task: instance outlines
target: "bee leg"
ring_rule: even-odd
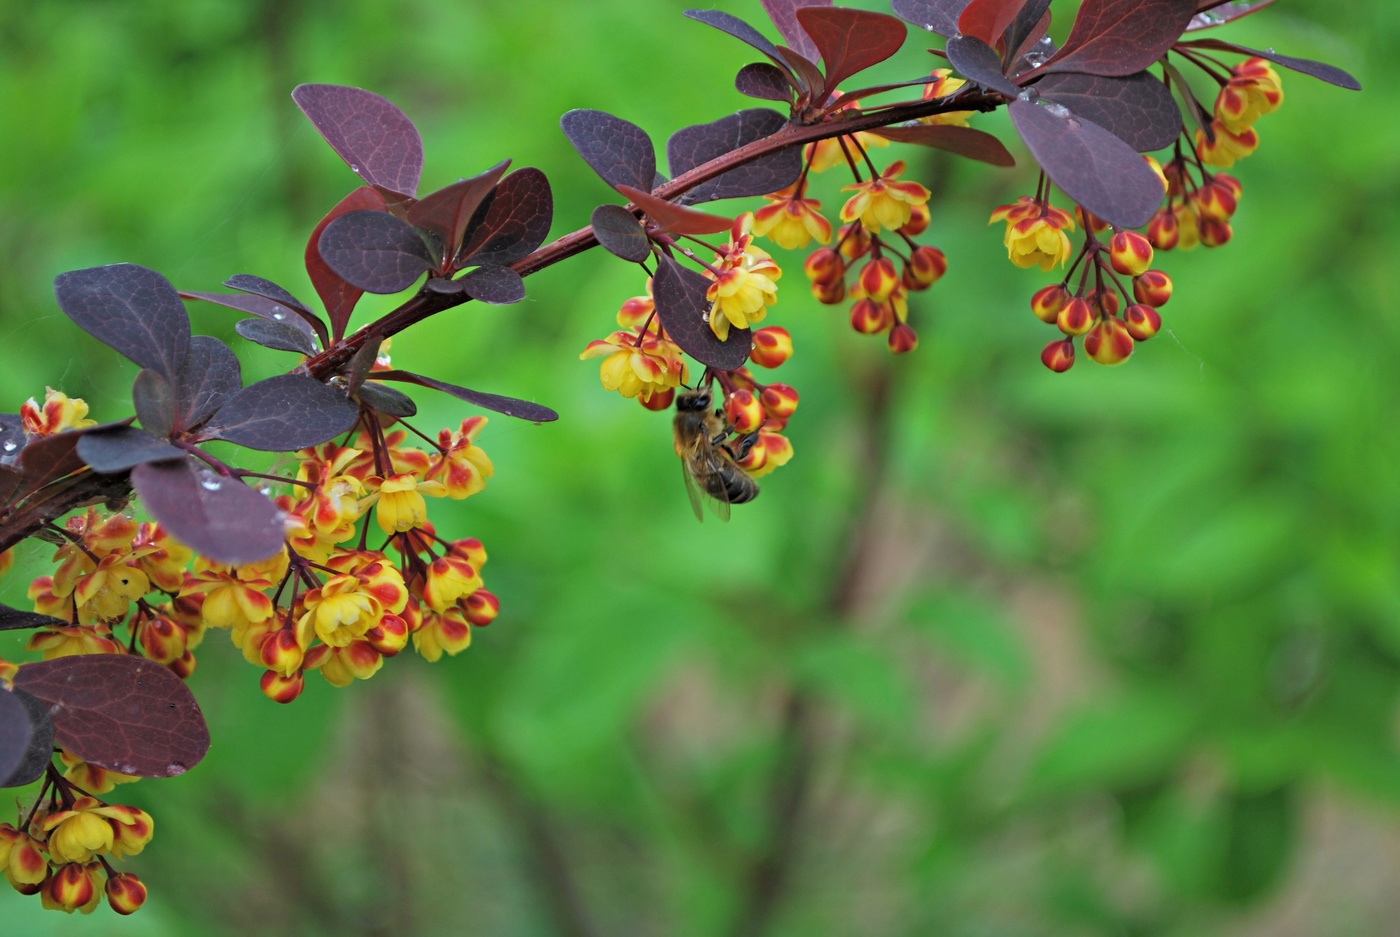
[[[739,438],[737,442],[737,452],[732,444],[730,450],[736,460],[742,460],[749,452],[759,436],[759,431],[754,431]]]

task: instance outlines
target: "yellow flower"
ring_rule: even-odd
[[[378,498],[375,508],[375,519],[382,530],[389,534],[400,533],[422,527],[427,523],[427,510],[424,493],[438,498],[447,492],[445,486],[439,482],[421,480],[413,474],[396,474],[385,479],[379,484]]]
[[[633,329],[615,331],[606,339],[591,341],[580,355],[580,359],[603,357],[600,367],[600,378],[604,390],[615,391],[625,397],[640,397],[644,402],[656,394],[673,390],[687,380],[687,367],[682,357],[681,349],[662,333],[658,327],[652,326],[644,335]]]
[[[1021,196],[1015,204],[1000,206],[992,212],[989,224],[1003,219],[1007,224],[1002,243],[1007,247],[1009,260],[1022,269],[1037,266],[1046,271],[1067,261],[1073,250],[1066,232],[1075,230],[1074,219],[1069,213],[1026,196]]]
[[[929,77],[933,80],[924,85],[923,100],[933,100],[951,95],[963,87],[966,83],[965,79],[950,77],[952,70],[942,68],[933,70]],[[918,119],[920,123],[936,125],[968,126],[968,119],[975,111],[952,111]]]
[[[494,475],[494,466],[484,450],[474,444],[474,440],[488,420],[483,416],[464,418],[459,431],[440,430],[438,438],[439,452],[432,457],[426,478],[441,481],[448,496],[456,500],[464,499],[482,490],[487,479]]]
[[[754,235],[768,237],[784,249],[795,249],[805,247],[813,238],[822,244],[827,244],[831,239],[832,225],[819,213],[820,201],[798,197],[795,184],[780,191],[763,197],[772,203],[754,211],[752,229]]]
[[[730,240],[716,260],[713,270],[707,270],[705,274],[714,281],[707,290],[706,299],[712,303],[707,317],[712,331],[721,342],[728,338],[730,328],[748,328],[764,319],[768,307],[776,302],[776,281],[781,275],[781,270],[768,253],[752,245],[753,214],[747,212],[737,218],[731,230]]]
[[[905,168],[904,161],[895,161],[879,175],[863,182],[845,186],[841,190],[857,192],[843,206],[840,213],[841,221],[850,223],[858,219],[865,230],[873,233],[883,229],[896,230],[911,221],[913,206],[926,203],[930,195],[929,191],[919,183],[897,181]]]
[[[96,425],[96,420],[86,418],[89,408],[81,398],[70,398],[61,392],[46,387],[44,402],[40,405],[32,396],[21,406],[20,413],[24,429],[29,435],[47,436],[66,430]]]

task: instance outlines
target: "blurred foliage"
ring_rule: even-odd
[[[483,538],[503,614],[463,656],[431,666],[408,660],[345,692],[316,684],[286,709],[260,697],[256,672],[213,635],[192,681],[211,722],[215,748],[197,772],[121,791],[156,815],[157,839],[132,866],[152,888],[137,920],[63,918],[16,894],[0,898],[7,932],[35,934],[828,934],[1046,937],[1394,933],[1400,765],[1395,718],[1400,672],[1400,446],[1392,415],[1399,322],[1391,236],[1397,234],[1396,6],[1291,1],[1229,28],[1229,38],[1349,67],[1367,90],[1353,95],[1284,71],[1286,105],[1261,123],[1261,151],[1237,168],[1246,188],[1230,246],[1164,258],[1177,287],[1161,335],[1120,368],[1049,374],[1036,359],[1047,332],[1026,310],[1039,277],[1010,268],[986,212],[1032,187],[1030,176],[906,153],[935,193],[932,240],[950,254],[951,271],[915,308],[923,345],[904,360],[849,332],[844,313],[812,303],[793,255],[773,321],[793,331],[799,353],[779,376],[803,394],[791,431],[797,454],[729,524],[693,524],[669,442],[669,419],[599,391],[595,364],[575,356],[643,286],[634,268],[596,251],[532,277],[518,307],[459,307],[393,342],[396,362],[445,379],[556,406],[560,423],[538,427],[495,416],[480,440],[498,466],[487,492],[461,505],[434,505],[440,530]],[[127,414],[132,367],[99,350],[54,308],[49,283],[59,271],[125,260],[155,267],[183,289],[212,289],[231,273],[257,273],[311,298],[300,258],[307,232],[355,182],[286,97],[300,81],[355,83],[395,100],[424,132],[428,189],[509,158],[545,169],[554,185],[558,235],[581,225],[608,191],[573,154],[555,121],[569,107],[601,107],[664,135],[745,106],[729,79],[749,58],[739,43],[680,17],[681,0],[640,0],[567,8],[537,0],[426,4],[365,0],[323,5],[287,0],[32,4],[0,2],[0,90],[12,141],[0,150],[0,290],[7,410],[51,384],[87,398],[99,420]],[[422,392],[417,426],[456,425],[462,407]],[[278,353],[244,347],[245,376],[262,377],[292,364]],[[4,587],[11,603],[48,557],[36,543]],[[195,330],[232,338],[229,312],[193,304]],[[929,65],[915,36],[901,59],[906,70]],[[758,3],[721,6],[758,22]],[[11,635],[0,656],[23,657]]]

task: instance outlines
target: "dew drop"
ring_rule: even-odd
[[[14,441],[6,441],[3,445],[4,451],[8,452],[12,452],[19,447],[17,445]]]
[[[349,167],[351,171],[358,174],[360,172],[360,168],[356,165],[350,163]]]
[[[278,311],[272,314],[272,318],[279,321],[284,320],[285,316],[283,312]]]
[[[182,774],[189,770],[187,766],[179,762],[173,761],[166,766],[167,776],[177,776]],[[130,772],[122,772],[125,773],[132,773]]]
[[[1023,57],[1026,64],[1032,67],[1038,67],[1044,64],[1048,56],[1044,53],[1040,52],[1028,52]]]
[[[223,485],[222,480],[214,477],[205,477],[200,483],[202,488],[209,491],[217,491],[221,489]]]
[[[1266,56],[1270,56],[1277,55],[1273,47],[1267,47],[1263,50]]]
[[[1072,116],[1070,111],[1062,105],[1055,103],[1048,103],[1045,108],[1057,117],[1064,119],[1068,119]]]

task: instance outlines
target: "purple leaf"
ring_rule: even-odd
[[[47,705],[26,691],[17,688],[9,692],[0,687],[0,787],[22,786],[37,781],[52,762],[54,742],[54,727],[49,715]]]
[[[66,626],[70,624],[67,620],[14,608],[0,604],[0,631],[11,630],[20,630],[41,627],[53,627]]]
[[[204,301],[251,314],[257,317],[286,325],[301,332],[307,342],[314,343],[314,333],[312,324],[294,310],[270,298],[256,294],[240,293],[234,294],[198,291],[180,291],[179,295],[184,299]],[[319,321],[315,324],[324,329]]]
[[[716,337],[708,322],[711,304],[705,297],[711,281],[695,271],[682,267],[671,258],[663,255],[660,259],[653,283],[656,312],[666,332],[681,349],[705,365],[723,371],[732,371],[744,365],[752,348],[751,330],[731,328],[729,336],[723,343]]]
[[[958,31],[964,35],[979,39],[990,46],[995,47],[1003,35],[1016,19],[1028,0],[972,0],[964,8],[958,17]]]
[[[597,206],[591,215],[590,224],[600,245],[613,254],[625,260],[639,264],[650,256],[650,242],[640,221],[623,207],[611,204]]]
[[[97,654],[66,657],[23,664],[14,678],[14,686],[30,693],[46,704],[55,728],[55,742],[73,755],[108,770],[145,777],[170,777],[184,773],[202,760],[209,747],[209,732],[196,700],[180,678],[159,663],[129,654]]]
[[[285,536],[283,515],[266,496],[240,481],[217,474],[190,459],[177,461],[151,462],[135,466],[131,472],[132,485],[148,512],[178,540],[197,552],[221,563],[244,564],[267,558],[282,549]]]
[[[718,233],[732,228],[733,219],[712,215],[683,207],[626,185],[616,187],[620,192],[645,212],[648,218],[660,232],[697,235]]]
[[[80,327],[138,365],[152,368],[173,382],[191,340],[189,320],[177,293],[165,278],[154,271],[132,264],[116,264],[60,274],[55,280],[56,299],[63,311]]]
[[[1199,39],[1182,44],[1191,48],[1205,48],[1223,51],[1230,51],[1252,56],[1260,57],[1285,67],[1349,90],[1360,90],[1360,83],[1347,72],[1330,64],[1304,59],[1281,55],[1270,50],[1258,50],[1232,43],[1211,39]]]
[[[730,14],[717,10],[704,10],[693,9],[684,11],[683,15],[716,28],[746,43],[767,56],[780,66],[786,67],[776,46],[749,24]]]
[[[436,234],[444,246],[443,255],[452,258],[463,245],[463,240],[469,224],[478,208],[494,188],[511,161],[506,159],[477,176],[459,181],[425,196],[408,209],[407,218],[410,224],[430,230]]]
[[[402,418],[414,416],[417,412],[416,405],[411,398],[399,391],[376,381],[364,381],[356,391],[356,397],[365,405],[383,414]]]
[[[879,13],[842,7],[807,6],[796,11],[796,18],[820,51],[825,70],[825,82],[819,98],[824,101],[845,79],[894,55],[901,47],[907,36],[907,27],[896,18]]]
[[[762,4],[770,19],[777,28],[789,47],[807,59],[815,61],[820,55],[818,48],[799,23],[796,14],[798,9],[809,7],[832,7],[832,0],[762,0]]]
[[[736,90],[747,96],[791,104],[794,96],[794,91],[788,73],[776,66],[766,63],[754,63],[744,66],[737,74],[734,82]]]
[[[76,453],[94,471],[105,474],[110,474],[125,471],[145,462],[182,458],[184,453],[166,441],[144,430],[128,426],[119,426],[87,433],[77,442]]]
[[[1198,5],[1198,11],[1185,30],[1189,32],[1218,26],[1254,12],[1272,4],[1276,0],[1262,0],[1227,2],[1220,0],[1202,0]]]
[[[227,279],[223,285],[238,290],[264,297],[294,312],[319,338],[323,346],[329,344],[329,338],[325,323],[314,313],[286,290],[274,283],[252,275],[240,274]],[[271,316],[280,320],[282,316]]]
[[[970,0],[892,0],[891,6],[894,13],[907,22],[947,38],[958,35],[958,18]]]
[[[1044,101],[1061,104],[1077,116],[1090,120],[1126,142],[1138,152],[1152,152],[1170,145],[1182,130],[1182,118],[1174,98],[1164,84],[1147,71],[1124,77],[1107,77],[1076,73],[1051,74],[1034,85]]]
[[[320,444],[348,430],[356,421],[359,409],[343,392],[303,374],[282,374],[246,386],[220,408],[205,431],[206,438],[217,438],[262,451],[289,452]]]
[[[292,96],[297,105],[346,164],[369,185],[378,185],[395,193],[411,197],[416,194],[423,162],[423,148],[417,129],[398,107],[380,96],[358,88],[324,84],[302,84],[293,90]]]
[[[19,450],[25,445],[26,437],[22,419],[19,414],[2,413],[0,417],[0,463],[12,463],[18,459]]]
[[[321,257],[318,250],[319,238],[328,224],[342,215],[361,210],[386,210],[383,197],[373,188],[361,187],[348,194],[320,221],[309,237],[304,257],[307,273],[323,303],[331,323],[333,339],[338,339],[344,336],[349,318],[364,292],[334,273]]]
[[[538,404],[509,397],[481,392],[406,371],[392,370],[375,372],[376,380],[391,380],[410,383],[438,390],[492,411],[534,422],[550,422],[558,419],[558,414],[551,409]]]
[[[1179,38],[1196,11],[1196,0],[1085,0],[1079,10],[1069,35],[1059,52],[1044,65],[1044,72],[1068,71],[1110,76],[1123,76],[1142,71],[1162,57]]]
[[[474,299],[491,304],[513,304],[523,299],[525,295],[525,287],[520,274],[508,267],[496,265],[481,265],[459,280],[465,292]]]
[[[640,127],[602,111],[587,109],[576,109],[565,113],[560,119],[561,128],[584,161],[609,185],[625,184],[650,191],[655,177],[656,163],[653,145],[647,134]]]
[[[23,480],[23,473],[13,465],[7,464],[0,464],[0,503],[8,503],[14,500],[12,496],[17,492]]]
[[[194,336],[179,380],[176,407],[176,422],[179,428],[188,430],[201,424],[242,388],[239,362],[231,350],[219,340],[208,336]]]
[[[1090,212],[1115,225],[1132,228],[1144,225],[1161,203],[1164,191],[1159,179],[1137,152],[1117,137],[1090,121],[1076,117],[1058,105],[1041,105],[1018,99],[1010,102],[1009,110],[1013,123],[1034,157],[1055,184]]]
[[[980,40],[972,37],[957,35],[947,41],[945,49],[949,62],[955,70],[968,79],[984,87],[1014,98],[1020,94],[1021,88],[1003,74],[1001,61],[995,50]]]
[[[156,371],[149,369],[141,369],[133,384],[133,405],[137,418],[147,432],[158,437],[169,437],[175,429],[176,407],[174,392],[168,381]],[[179,379],[184,380],[184,368]],[[191,351],[195,348],[192,340]]]
[[[372,338],[358,349],[342,373],[346,380],[348,392],[352,394],[357,393],[360,386],[364,383],[377,360],[380,339]]]
[[[772,109],[756,108],[738,112],[710,123],[685,127],[673,134],[667,142],[667,159],[672,175],[677,176],[750,143],[772,135],[787,125],[788,119]],[[802,170],[802,147],[794,146],[737,167],[691,189],[683,198],[689,204],[717,199],[755,196],[778,191],[796,181]]]
[[[484,214],[478,208],[479,222],[474,218],[469,228],[465,244],[456,262],[457,268],[475,264],[508,265],[530,254],[543,243],[552,222],[553,201],[551,189],[546,175],[537,168],[526,167],[508,175],[498,184]]]
[[[413,227],[386,212],[368,210],[350,212],[331,221],[320,235],[318,247],[320,255],[333,272],[350,284],[368,292],[379,294],[397,293],[412,285],[434,262],[425,243]]]
[[[894,141],[931,147],[996,166],[1010,167],[1015,165],[1014,157],[995,136],[972,128],[950,125],[931,125],[916,124],[881,128],[873,133]]]
[[[1024,53],[1026,46],[1033,45],[1043,37],[1050,23],[1049,7],[1051,0],[1029,0],[1016,16],[1005,35],[1007,59],[1013,61]]]
[[[30,439],[21,452],[18,464],[24,476],[17,495],[26,496],[47,484],[81,469],[84,464],[75,451],[77,442],[84,430],[62,432],[49,436]]]
[[[307,334],[290,323],[260,318],[241,319],[235,325],[235,329],[240,336],[253,343],[272,349],[299,353],[309,356],[315,355],[317,351],[316,344]]]

